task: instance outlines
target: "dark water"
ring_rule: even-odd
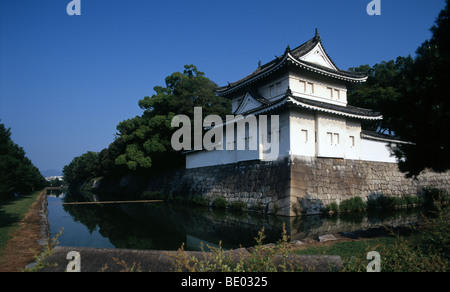
[[[321,216],[311,216],[299,218],[289,218],[247,213],[243,214],[235,214],[228,212],[214,212],[206,208],[195,208],[183,206],[174,206],[163,203],[149,203],[81,205],[60,205],[54,204],[64,202],[64,194],[58,197],[54,196],[48,196],[48,203],[50,231],[52,236],[58,233],[63,226],[64,230],[58,240],[61,246],[117,248],[168,250],[177,250],[184,242],[186,250],[199,250],[201,242],[213,246],[217,246],[221,240],[224,249],[255,246],[258,233],[264,226],[265,243],[276,242],[282,237],[283,223],[292,240],[317,239],[318,236],[327,234],[344,235],[349,232],[383,226],[383,225],[394,226],[407,225],[417,221],[420,215],[418,210],[405,210],[368,216],[364,214],[359,214],[351,217],[333,218],[325,218]]]

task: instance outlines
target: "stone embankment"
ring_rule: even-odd
[[[216,197],[223,197],[230,203],[238,201],[244,202],[248,208],[266,213],[273,213],[284,216],[292,216],[318,214],[325,207],[334,202],[339,203],[347,199],[359,196],[365,201],[374,196],[384,195],[395,196],[403,196],[419,194],[425,187],[436,187],[450,192],[450,172],[444,173],[436,173],[425,171],[415,179],[406,178],[399,170],[397,164],[378,162],[292,156],[281,158],[275,161],[251,161],[232,164],[175,171],[156,175],[150,178],[138,178],[131,176],[124,177],[120,179],[105,179],[94,182],[94,191],[106,193],[115,191],[130,192],[158,192],[171,196],[204,196],[211,205]]]

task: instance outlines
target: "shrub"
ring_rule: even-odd
[[[324,208],[323,212],[326,213],[337,213],[339,209],[339,207],[337,203],[335,202],[330,203],[326,208]]]
[[[289,255],[290,251],[288,242],[289,238],[286,231],[285,224],[283,224],[283,232],[282,237],[278,243],[272,246],[264,246],[263,241],[265,238],[263,227],[258,233],[258,237],[255,238],[257,245],[254,247],[252,252],[244,255],[242,252],[237,253],[233,253],[229,251],[225,251],[222,247],[221,241],[218,248],[207,245],[211,252],[206,254],[202,245],[202,254],[199,256],[189,256],[184,249],[184,243],[181,247],[175,254],[168,254],[171,258],[173,266],[172,271],[177,272],[270,272],[293,272],[302,271],[304,267],[301,262],[290,260]]]
[[[247,205],[244,201],[238,200],[239,201],[235,201],[231,203],[230,204],[229,208],[231,211],[238,212],[246,212],[247,210]]]
[[[365,204],[361,198],[362,197],[356,197],[342,201],[340,205],[339,206],[339,211],[342,212],[353,212],[361,210],[366,209],[367,205],[366,202]]]
[[[423,197],[421,196],[413,195],[409,195],[405,197],[408,205],[419,205],[424,203]]]
[[[206,197],[202,196],[194,196],[191,201],[193,205],[198,206],[204,206],[202,207],[208,206],[208,201]]]
[[[394,243],[386,245],[380,242],[376,243],[370,243],[366,248],[366,252],[371,251],[378,251],[381,256],[381,272],[450,272],[450,219],[446,210],[441,210],[436,218],[426,218],[426,225],[420,228],[411,227],[412,234],[403,236],[392,233],[394,236]],[[366,271],[367,262],[365,257],[352,257],[349,261],[344,264],[344,271],[359,272]]]
[[[212,203],[212,207],[216,209],[226,209],[227,205],[227,200],[223,197],[215,197]]]
[[[141,199],[144,200],[160,200],[165,198],[164,194],[158,191],[144,191],[141,195]]]
[[[442,190],[435,188],[425,188],[423,192],[423,194],[424,204],[428,207],[435,207],[433,206],[444,204],[448,202],[450,198],[449,194],[444,190]]]
[[[248,209],[251,211],[258,212],[263,212],[264,208],[265,207],[263,202],[260,200],[258,200],[256,204],[251,205]]]
[[[386,210],[391,209],[393,209],[398,206],[403,206],[415,204],[418,204],[420,201],[417,196],[396,197],[392,196],[381,195],[375,198],[370,198],[367,203],[368,208],[369,210],[382,209]]]
[[[395,198],[393,197],[383,195],[379,197],[377,201],[378,201],[378,205],[383,209],[392,209],[394,208],[396,204],[395,202]]]

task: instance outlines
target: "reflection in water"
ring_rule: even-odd
[[[60,245],[71,246],[165,250],[176,250],[184,243],[187,250],[198,250],[201,242],[205,245],[217,246],[221,240],[223,248],[230,249],[254,246],[259,231],[264,227],[266,236],[265,243],[277,242],[281,237],[284,222],[288,233],[292,240],[303,240],[307,238],[317,240],[318,236],[326,234],[339,234],[386,225],[393,226],[406,225],[417,221],[419,217],[419,210],[403,210],[375,216],[368,216],[364,214],[332,218],[325,218],[321,216],[313,216],[297,218],[276,217],[270,215],[250,214],[235,214],[228,212],[214,212],[205,208],[188,208],[184,206],[174,206],[163,203],[149,203],[98,205],[54,205],[64,201],[69,202],[69,198],[63,195],[59,197],[49,196],[48,202],[50,229],[52,236],[57,233],[64,227],[63,235],[59,238]]]

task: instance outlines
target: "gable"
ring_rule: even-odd
[[[237,115],[240,114],[247,112],[251,110],[259,107],[263,105],[263,104],[254,98],[252,96],[250,93],[247,93],[242,100],[233,114]]]
[[[304,61],[315,64],[334,70],[338,70],[338,69],[329,58],[320,42],[315,46],[315,47],[306,54],[299,58],[303,61]]]

